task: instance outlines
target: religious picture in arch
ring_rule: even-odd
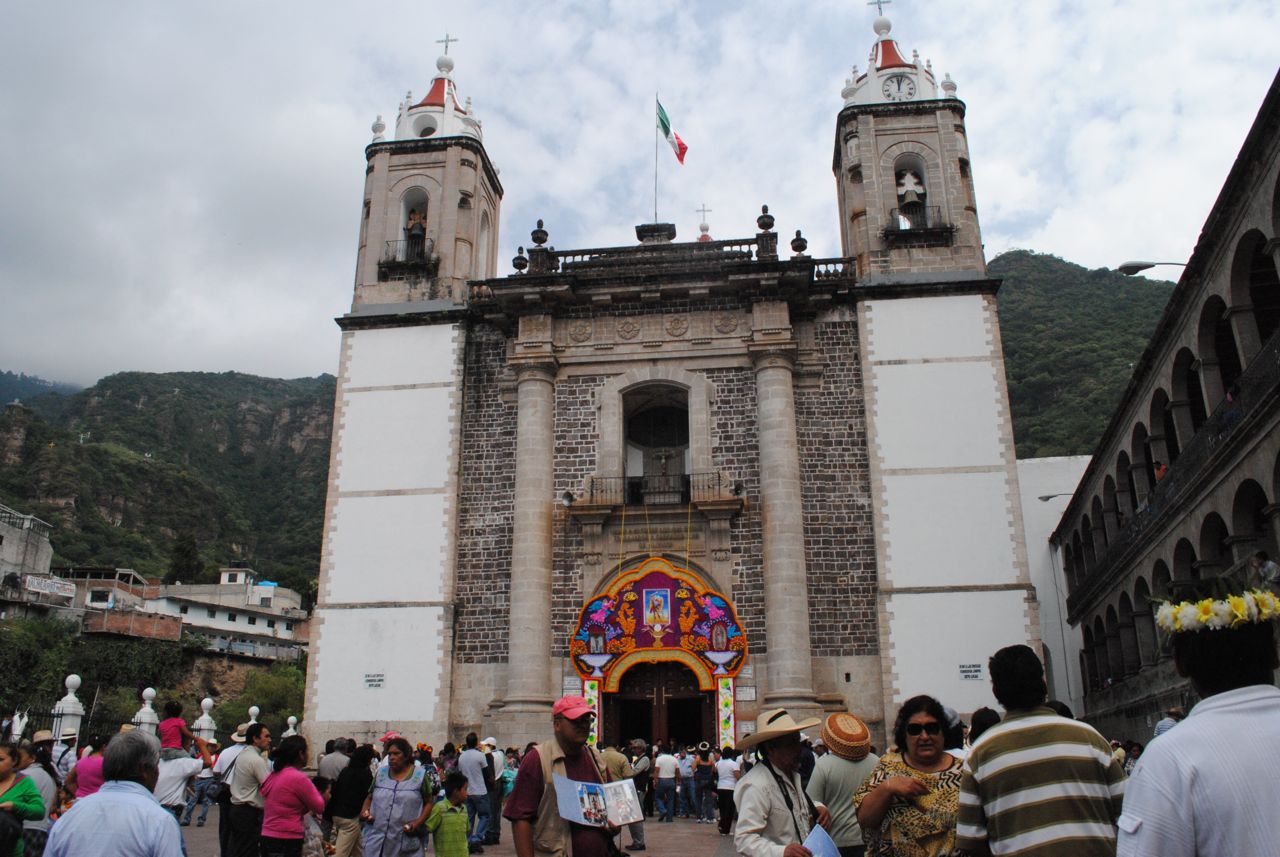
[[[642,594],[645,607],[645,614],[644,624],[655,628],[666,627],[671,624],[670,597],[670,591],[666,589],[645,589]]]

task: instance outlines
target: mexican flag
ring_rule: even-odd
[[[673,131],[668,117],[660,102],[656,101],[657,107],[657,125],[673,150],[678,161],[682,164],[688,148],[682,139]]]

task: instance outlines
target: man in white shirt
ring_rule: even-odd
[[[723,837],[730,834],[735,812],[734,793],[740,773],[740,765],[736,757],[736,751],[727,746],[722,749],[721,755],[715,766],[717,778],[716,785],[719,809],[719,832]]]
[[[501,779],[505,766],[506,759],[505,754],[498,747],[496,737],[486,737],[482,742],[488,757],[492,762],[490,779],[492,784],[489,793],[490,823],[487,828],[484,845],[494,845],[499,844],[501,827],[500,821],[502,810],[502,790]]]
[[[44,853],[48,857],[171,857],[185,853],[177,820],[159,804],[152,792],[158,778],[160,744],[157,737],[138,731],[115,735],[105,750],[103,764],[104,784],[96,793],[78,800],[52,827]]]
[[[180,821],[186,802],[186,785],[193,776],[212,766],[213,762],[204,739],[195,736],[194,742],[200,758],[192,758],[183,751],[175,749],[162,749],[157,781],[152,791],[163,807],[173,813],[176,819]]]
[[[740,750],[759,745],[760,762],[739,780],[735,793],[737,820],[734,842],[736,853],[745,857],[813,857],[803,843],[815,824],[825,827],[831,822],[829,812],[823,804],[813,802],[804,791],[799,772],[799,765],[802,748],[800,732],[821,722],[817,719],[796,722],[783,708],[762,712],[757,718],[754,732],[737,743]]]
[[[657,756],[654,762],[654,775],[656,780],[655,803],[659,823],[665,822],[669,823],[673,822],[677,797],[677,786],[679,778],[679,763],[675,756],[665,750]]]
[[[219,754],[212,769],[213,774],[217,781],[225,784],[217,800],[219,806],[218,825],[219,853],[220,857],[229,857],[231,850],[230,795],[228,771],[231,770],[236,759],[246,747],[248,723],[241,723],[230,737],[230,746]]]
[[[68,730],[64,729],[59,737],[59,742],[53,745],[51,757],[55,768],[58,773],[60,782],[65,782],[67,776],[74,767],[77,760],[76,744],[78,736],[74,730]]]
[[[263,723],[251,723],[246,730],[246,748],[237,759],[229,779],[230,785],[231,857],[255,857],[259,854],[264,802],[260,789],[271,771],[266,757],[271,741],[271,733]]]
[[[1275,807],[1276,770],[1280,770],[1280,689],[1273,685],[1273,672],[1280,664],[1276,648],[1275,620],[1280,616],[1280,601],[1268,590],[1224,590],[1225,577],[1181,587],[1184,601],[1159,607],[1156,624],[1172,636],[1174,661],[1179,674],[1189,678],[1201,700],[1178,726],[1147,746],[1130,776],[1118,825],[1118,857],[1194,857],[1198,855],[1275,855],[1280,838],[1280,816]]]

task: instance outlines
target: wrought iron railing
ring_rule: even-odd
[[[1198,484],[1206,468],[1217,453],[1235,436],[1238,429],[1256,409],[1270,401],[1280,387],[1280,331],[1271,336],[1236,381],[1230,400],[1224,399],[1170,464],[1164,477],[1157,482],[1147,497],[1146,504],[1130,517],[1108,542],[1107,548],[1068,599],[1069,614],[1072,618],[1083,606],[1108,589],[1116,569],[1122,566],[1132,547],[1141,541],[1155,523],[1191,489]]]
[[[586,495],[582,500],[592,505],[677,505],[733,497],[733,486],[722,472],[627,477],[589,477]]]
[[[942,208],[938,206],[910,205],[890,210],[888,223],[885,228],[885,232],[902,232],[931,229],[948,229],[951,225],[944,220]]]
[[[48,536],[51,532],[51,525],[36,517],[29,515],[25,515],[9,507],[0,505],[0,522],[19,529],[29,529],[36,533]]]
[[[412,238],[385,242],[383,253],[378,264],[378,274],[381,281],[424,278],[437,275],[440,258],[435,253],[435,244],[431,238]]]

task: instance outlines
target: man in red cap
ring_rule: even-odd
[[[582,696],[564,696],[552,708],[553,737],[531,749],[522,760],[511,794],[507,800],[503,815],[512,822],[513,836],[517,857],[607,857],[612,833],[609,829],[569,823],[560,816],[552,780],[555,773],[576,781],[606,783],[610,779],[602,758],[588,742],[595,710]]]

